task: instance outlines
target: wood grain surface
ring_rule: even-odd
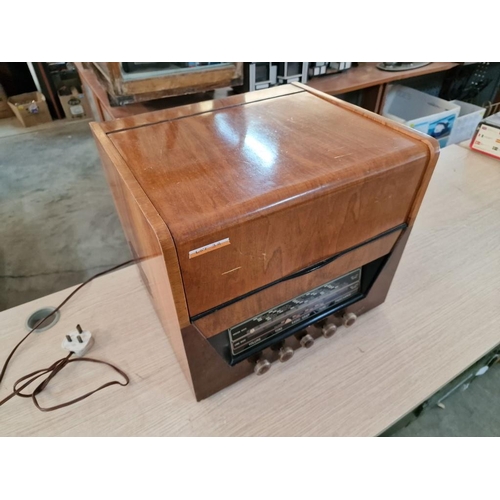
[[[32,435],[271,435],[290,435],[323,436],[379,434],[499,343],[498,321],[500,298],[500,162],[456,146],[443,150],[386,303],[362,316],[351,329],[342,328],[332,339],[319,339],[311,350],[301,349],[288,363],[274,364],[270,372],[262,377],[250,376],[204,401],[196,403],[134,266],[97,280],[84,289],[64,307],[60,321],[54,328],[31,338],[15,357],[0,392],[0,398],[7,394],[15,380],[31,370],[47,366],[63,354],[60,347],[63,336],[79,322],[95,335],[96,343],[91,355],[117,364],[131,376],[131,386],[109,388],[74,406],[49,414],[40,413],[27,399],[14,399],[0,409],[0,434],[9,436]],[[67,368],[40,398],[42,403],[55,404],[93,388],[115,376],[101,367],[83,367],[75,365]],[[57,304],[68,294],[67,290],[0,313],[0,351],[2,359],[24,333],[25,318],[38,307]]]
[[[92,123],[91,128],[97,140],[98,149],[104,169],[124,231],[134,257],[138,262],[138,268],[155,307],[157,313],[171,342],[179,362],[188,380],[191,380],[180,329],[190,323],[174,244],[167,227],[156,211],[119,156],[98,124]]]
[[[121,116],[115,121],[102,124],[103,129],[105,133],[116,132],[130,128],[136,128],[155,123],[174,120],[184,117],[212,112],[220,109],[242,105],[280,96],[304,92],[302,88],[289,85],[284,85],[269,89],[229,96],[213,100],[206,100],[202,102],[190,103],[167,109],[156,110],[146,113],[143,110],[141,115],[130,114],[125,116]]]
[[[418,135],[403,133],[369,117],[344,108],[329,96],[322,97],[311,92],[302,92],[253,102],[145,126],[137,126],[107,134],[167,225],[174,239],[182,273],[189,312],[192,317],[369,239],[406,221],[423,177],[430,170],[428,149]],[[212,244],[212,252],[199,252],[198,257],[192,258],[192,254]],[[274,89],[262,95],[273,95]]]
[[[352,270],[362,266],[389,253],[401,233],[400,229],[343,255],[334,261],[315,271],[288,281],[282,282],[221,309],[200,319],[195,322],[196,326],[202,331],[205,337],[209,338],[240,322],[252,317],[325,283]]]
[[[417,138],[427,147],[428,165],[421,180],[419,188],[416,194],[410,211],[407,218],[407,224],[413,225],[425,194],[439,156],[439,144],[437,140],[428,135],[399,123],[381,116],[373,112],[364,109],[342,100],[336,98],[318,90],[297,82],[292,85],[304,89],[313,94],[335,104],[340,107],[351,112],[371,119],[389,128],[414,139]]]
[[[91,129],[97,141],[99,152],[104,164],[104,170],[110,185],[121,221],[136,258],[143,260],[159,256],[162,251],[168,273],[168,279],[172,292],[178,320],[181,326],[187,325],[188,321],[187,308],[182,289],[183,287],[174,244],[172,237],[166,225],[121,158],[111,144],[107,137],[102,131],[99,124],[91,123]],[[151,284],[162,280],[152,272],[148,280]],[[149,245],[146,249],[140,247],[144,244],[143,239],[149,240]]]

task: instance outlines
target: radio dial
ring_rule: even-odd
[[[254,373],[259,376],[264,374],[268,372],[270,370],[271,366],[271,365],[270,361],[265,358],[260,358],[256,363],[254,369]]]
[[[306,334],[306,335],[302,337],[300,341],[300,345],[303,347],[308,348],[312,347],[314,343],[314,339],[310,334]]]
[[[355,322],[357,318],[357,315],[351,312],[347,313],[346,312],[343,316],[343,325],[347,327],[352,326]]]
[[[328,338],[332,337],[335,333],[337,329],[337,327],[335,324],[331,323],[332,324],[325,325],[322,330],[323,336],[323,337]]]
[[[291,347],[287,346],[285,346],[280,348],[279,353],[279,358],[280,362],[285,362],[289,360],[293,357],[294,353],[294,351]]]

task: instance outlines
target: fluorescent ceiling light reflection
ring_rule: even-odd
[[[260,140],[252,133],[248,133],[245,138],[244,143],[244,148],[251,151],[252,155],[256,156],[261,160],[264,167],[271,167],[274,163],[276,159],[276,148],[264,143],[264,141]]]
[[[223,114],[220,113],[216,114],[214,119],[216,127],[218,132],[225,142],[227,142],[230,146],[234,146],[238,145],[239,141],[239,136],[235,130],[227,120]]]

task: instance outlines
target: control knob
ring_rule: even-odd
[[[347,327],[352,326],[355,322],[357,318],[357,315],[351,312],[347,313],[345,313],[342,318],[343,322],[343,325]]]
[[[335,333],[337,329],[337,327],[335,324],[331,323],[326,325],[322,328],[322,331],[323,337],[328,338],[332,337]]]
[[[254,367],[254,373],[259,376],[264,374],[266,373],[270,370],[271,366],[271,365],[270,361],[265,358],[261,357],[263,358],[259,358]]]
[[[312,347],[314,343],[314,338],[309,334],[305,334],[300,340],[300,345],[303,347],[308,348]]]
[[[279,353],[278,352],[280,362],[285,362],[289,360],[293,357],[294,353],[294,350],[290,347],[288,346],[284,346],[280,348]]]

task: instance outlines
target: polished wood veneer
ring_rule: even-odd
[[[393,132],[380,124],[361,120],[353,113],[304,92],[184,118],[114,133],[109,136],[166,223],[175,239],[184,280],[189,312],[193,316],[352,246],[404,222],[425,168],[427,157],[425,146]],[[230,245],[196,258],[189,258],[189,251],[229,238]]]
[[[383,302],[437,158],[437,143],[433,139],[299,84],[226,98],[209,104],[202,103],[92,126],[120,216],[131,247],[142,264],[143,274],[165,328],[177,347],[178,356],[190,374],[198,398],[206,397],[228,384],[220,380],[247,373],[249,368],[228,367],[206,340],[230,326],[384,255],[392,255],[369,295],[354,307],[359,313]],[[351,248],[357,248],[313,273],[281,283],[281,279]],[[408,227],[381,238],[376,237],[401,225]],[[358,248],[361,243],[372,240],[371,244]],[[212,377],[201,375],[210,369]]]
[[[389,254],[403,231],[398,230],[343,255],[334,261],[315,271],[289,281],[278,283],[255,294],[240,300],[235,303],[220,309],[194,322],[207,338],[211,337],[234,325],[254,316],[265,310],[273,307],[292,299],[307,290],[315,288],[335,278],[385,255]]]

